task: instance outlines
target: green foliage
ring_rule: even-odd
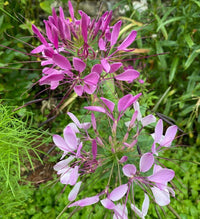
[[[19,118],[16,112],[12,112],[12,108],[7,107],[1,104],[0,105],[0,165],[0,190],[2,191],[0,195],[1,203],[3,204],[3,208],[1,210],[2,215],[6,215],[12,211],[16,211],[25,202],[27,198],[32,192],[28,186],[22,185],[23,183],[21,176],[25,171],[29,171],[34,168],[33,163],[33,158],[41,161],[42,162],[38,154],[38,147],[48,141],[49,139],[43,135],[40,131],[36,130],[30,128],[31,122],[27,117],[25,121],[23,121],[23,118]]]

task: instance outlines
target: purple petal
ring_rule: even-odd
[[[113,102],[103,97],[99,98],[101,99],[111,112],[113,112],[115,105]]]
[[[56,65],[57,65],[61,68],[66,69],[66,70],[71,69],[71,65],[68,59],[63,56],[59,54],[54,54],[52,57],[52,58]]]
[[[72,151],[76,150],[77,148],[78,143],[75,132],[74,132],[70,126],[68,126],[64,129],[63,133],[64,137],[66,143]]]
[[[140,160],[140,171],[143,172],[147,172],[152,166],[154,162],[154,157],[152,153],[147,153],[143,154]]]
[[[76,85],[74,88],[74,90],[78,96],[82,96],[83,92],[83,90],[84,90],[82,85]]]
[[[163,121],[160,119],[159,119],[155,128],[155,135],[154,139],[155,143],[157,143],[161,140],[163,133]]]
[[[76,198],[80,189],[80,187],[82,182],[81,181],[77,183],[76,183],[72,190],[70,192],[68,196],[68,200],[70,201],[74,201]]]
[[[129,126],[130,128],[134,126],[138,113],[138,111],[135,111],[133,115],[129,124]]]
[[[38,29],[35,25],[32,25],[32,29],[35,34],[37,35],[39,39],[44,45],[48,47],[48,44],[46,40],[43,35],[42,35]]]
[[[130,44],[133,44],[131,43],[135,40],[137,33],[136,31],[132,31],[121,44],[118,48],[118,50],[123,50],[127,48]]]
[[[104,69],[107,73],[110,71],[110,65],[106,59],[105,58],[101,60],[101,63]]]
[[[124,185],[119,186],[113,190],[110,194],[108,198],[113,201],[117,201],[121,199],[126,193],[128,189],[128,185],[126,184],[122,184]]]
[[[92,67],[91,72],[92,72],[98,73],[100,76],[101,72],[102,74],[103,68],[101,64],[96,64]]]
[[[73,58],[73,65],[75,69],[76,70],[81,73],[85,70],[86,66],[86,65],[81,59],[74,57]]]
[[[52,27],[52,33],[53,43],[56,49],[58,49],[58,35],[57,30],[53,25]]]
[[[158,156],[158,153],[156,151],[156,143],[154,141],[151,149],[152,153]]]
[[[122,169],[123,172],[125,176],[129,177],[133,177],[134,176],[136,172],[136,168],[135,165],[131,164],[126,164]]]
[[[84,109],[88,109],[87,110],[99,112],[106,113],[105,109],[103,107],[97,106],[87,106],[89,107],[84,107]]]
[[[156,203],[160,206],[165,206],[169,204],[170,202],[170,196],[168,190],[160,190],[159,188],[155,187],[151,188],[151,189],[155,198]]]
[[[153,115],[151,114],[147,116],[143,118],[142,118],[141,122],[143,126],[144,127],[152,123],[156,122],[156,117]]]
[[[122,63],[120,62],[116,62],[118,63],[114,63],[110,65],[110,69],[109,73],[112,73],[117,71],[122,65]]]
[[[156,164],[155,163],[153,170],[153,174],[154,174],[159,171],[163,169],[162,167]]]
[[[116,80],[125,81],[130,82],[128,83],[132,82],[134,82],[132,81],[139,77],[140,73],[138,71],[130,69],[129,69],[124,72],[116,76],[115,77]]]
[[[95,139],[93,139],[92,142],[92,148],[93,160],[97,159],[96,158],[97,152],[97,144]]]
[[[83,79],[86,84],[91,85],[97,85],[98,82],[100,77],[99,74],[95,73],[90,73],[90,74],[84,77],[84,79]]]
[[[164,138],[161,142],[160,145],[166,147],[172,146],[171,145],[171,144],[174,139],[177,132],[177,128],[178,129],[176,125],[175,125],[168,127],[168,129],[166,131],[166,133]]]
[[[62,150],[63,151],[67,152],[72,151],[70,149],[62,137],[58,135],[53,135],[53,140],[56,146]]]
[[[58,74],[54,73],[56,74],[52,74],[45,76],[43,76],[39,81],[39,83],[40,85],[49,84],[51,85],[52,82],[57,82],[57,85],[59,85],[59,81],[63,80],[64,79],[64,75],[62,74]],[[57,86],[54,88],[55,89]]]
[[[110,46],[113,46],[117,41],[120,29],[122,22],[123,21],[119,21],[113,26],[113,30],[111,36],[111,41]]]
[[[148,177],[146,178],[149,180],[153,182],[164,184],[165,184],[173,179],[175,175],[174,171],[170,169],[164,168],[159,171]]]
[[[104,199],[100,201],[103,206],[108,209],[114,209],[115,208],[115,204],[109,199],[107,198],[105,199]]]
[[[68,207],[78,206],[82,207],[91,205],[97,203],[99,200],[99,196],[91,196],[93,197],[86,198],[75,202],[69,205]]]

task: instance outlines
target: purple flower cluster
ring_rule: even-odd
[[[42,33],[33,25],[32,29],[39,39],[42,44],[33,50],[32,53],[41,53],[41,65],[45,66],[43,70],[43,74],[39,82],[40,85],[49,85],[52,90],[57,88],[61,82],[68,84],[80,97],[84,93],[93,94],[95,101],[91,106],[84,107],[84,109],[91,112],[91,122],[81,123],[73,113],[67,112],[73,122],[67,125],[63,131],[63,138],[59,135],[54,135],[53,140],[55,144],[63,153],[61,160],[53,167],[60,176],[60,181],[62,184],[74,186],[68,196],[69,203],[68,207],[78,206],[82,207],[94,204],[100,202],[106,209],[110,209],[113,213],[113,219],[124,219],[128,218],[128,205],[133,210],[135,214],[141,218],[145,218],[149,209],[150,200],[160,206],[164,206],[170,204],[170,196],[176,196],[173,188],[168,185],[175,175],[174,171],[161,165],[157,158],[164,148],[169,148],[177,133],[177,126],[174,125],[167,128],[165,135],[163,135],[163,122],[161,119],[156,122],[156,118],[152,114],[142,117],[138,100],[142,94],[140,93],[135,95],[127,94],[118,99],[117,105],[112,101],[104,97],[99,97],[98,88],[108,79],[131,83],[140,76],[139,72],[130,67],[126,67],[121,59],[119,60],[120,55],[126,55],[134,49],[127,49],[136,38],[136,31],[132,31],[124,40],[118,43],[118,38],[122,22],[120,20],[112,26],[110,24],[112,16],[112,12],[105,12],[98,20],[92,19],[82,11],[79,11],[80,21],[75,18],[72,3],[68,1],[69,10],[71,18],[66,19],[62,7],[58,16],[53,8],[53,15],[49,17],[45,24],[46,32]],[[109,173],[107,186],[100,193],[75,201],[87,177],[92,178],[99,172],[102,174]],[[152,145],[146,146],[145,153],[137,152],[138,142],[139,137],[143,134],[146,126],[156,127],[151,135]],[[144,193],[144,201],[141,210],[137,208],[134,199],[134,186],[139,186]],[[106,134],[102,135],[100,131],[101,123],[109,124],[110,130],[106,130]],[[127,112],[132,114],[131,120],[128,122],[123,121]],[[100,120],[94,115],[102,115]],[[118,176],[113,171],[117,168]],[[112,183],[115,177],[117,182]],[[140,83],[145,82],[139,79]]]
[[[105,12],[98,20],[92,19],[82,11],[78,11],[82,19],[78,20],[74,17],[74,11],[70,1],[68,3],[71,19],[65,19],[63,10],[60,6],[60,16],[57,15],[53,8],[53,13],[45,23],[46,33],[42,34],[36,26],[32,25],[32,29],[39,39],[42,44],[30,52],[33,53],[41,53],[41,65],[46,67],[43,70],[43,75],[39,82],[40,85],[49,85],[52,90],[57,88],[60,82],[70,84],[79,97],[84,93],[93,94],[98,86],[107,76],[109,77],[113,76],[117,80],[122,81],[126,81],[130,83],[134,80],[139,77],[139,72],[131,68],[124,70],[122,62],[116,62],[118,55],[130,51],[127,49],[135,39],[137,32],[133,31],[123,40],[119,46],[116,45],[122,21],[117,22],[114,26],[110,26],[112,12]],[[121,73],[116,75],[117,71]]]

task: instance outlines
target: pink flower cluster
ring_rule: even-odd
[[[36,26],[32,25],[32,29],[42,44],[30,52],[33,54],[41,52],[41,65],[45,66],[43,70],[43,75],[39,82],[40,85],[49,85],[52,90],[57,88],[60,82],[69,84],[79,97],[84,93],[93,94],[97,88],[98,85],[107,77],[112,77],[120,81],[126,81],[130,83],[134,80],[139,77],[139,72],[130,68],[123,70],[122,62],[116,62],[117,56],[121,53],[129,51],[126,47],[129,47],[135,39],[137,32],[133,31],[121,42],[119,46],[116,45],[122,21],[117,22],[114,26],[110,26],[112,12],[105,12],[98,20],[92,19],[82,11],[78,11],[82,19],[78,20],[74,17],[74,11],[71,2],[68,0],[69,11],[72,19],[66,19],[62,8],[60,6],[60,15],[58,16],[53,8],[53,13],[45,23],[46,33],[41,33]]]
[[[81,123],[73,113],[67,112],[73,122],[67,125],[63,131],[63,138],[59,135],[54,135],[53,140],[55,144],[63,153],[61,160],[53,167],[60,176],[60,181],[62,184],[74,186],[68,196],[69,203],[68,208],[78,206],[82,207],[94,204],[100,202],[106,209],[110,209],[113,213],[113,219],[124,219],[128,218],[128,205],[133,210],[135,214],[141,218],[145,218],[149,209],[150,200],[160,206],[164,206],[170,204],[170,195],[175,196],[173,188],[168,185],[174,177],[174,171],[161,165],[158,159],[158,153],[162,152],[163,148],[169,148],[177,133],[177,125],[170,126],[163,136],[163,120],[158,120],[156,124],[156,118],[152,114],[142,117],[138,100],[142,94],[140,93],[135,95],[127,94],[120,98],[117,104],[110,100],[104,97],[99,97],[98,89],[103,82],[111,78],[115,81],[123,81],[131,83],[140,76],[139,72],[130,67],[124,66],[123,61],[118,59],[119,55],[126,54],[134,49],[127,49],[133,42],[136,37],[136,31],[132,31],[124,40],[118,43],[118,38],[122,22],[120,20],[112,26],[110,24],[112,16],[112,12],[105,12],[98,20],[92,19],[82,11],[79,11],[80,21],[75,18],[72,3],[68,1],[69,10],[71,18],[66,19],[62,7],[58,16],[53,8],[53,15],[49,17],[45,22],[46,33],[41,33],[33,24],[32,28],[42,44],[33,50],[32,54],[37,53],[41,53],[41,65],[45,66],[43,70],[43,74],[39,82],[40,85],[49,85],[52,90],[57,88],[60,83],[67,84],[81,97],[84,93],[93,94],[95,101],[91,106],[85,106],[84,109],[91,112],[91,122]],[[98,171],[102,174],[109,173],[108,182],[107,186],[99,193],[89,197],[75,201],[85,180],[86,176],[92,178]],[[143,135],[146,127],[150,125],[156,128],[151,135],[152,141],[152,145],[146,147],[144,153],[138,151],[139,137]],[[144,193],[144,198],[142,209],[137,208],[134,199],[134,186],[139,186]],[[104,130],[105,134],[102,137],[99,130],[101,123],[107,124],[110,130]],[[132,115],[131,120],[128,122],[123,121],[128,110]],[[99,121],[94,114],[102,114],[101,119]],[[115,183],[111,183],[114,179],[118,179]],[[119,176],[115,175],[116,169]]]

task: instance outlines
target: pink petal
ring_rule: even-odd
[[[98,82],[100,77],[99,74],[95,73],[90,73],[90,74],[84,77],[84,79],[83,79],[86,84],[91,85],[97,85]]]
[[[98,43],[99,49],[103,51],[104,51],[108,50],[106,48],[106,43],[101,37]]]
[[[53,27],[52,25],[52,30],[51,28],[52,32],[53,43],[56,49],[58,49],[58,35],[57,30],[54,25]]]
[[[101,99],[111,112],[113,112],[115,105],[113,102],[103,97],[99,98]]]
[[[60,81],[64,79],[64,75],[62,74],[52,73],[52,74],[45,76],[44,76],[39,80],[39,84],[42,85],[47,84],[51,84],[52,81],[56,82],[54,81]]]
[[[77,183],[76,183],[72,190],[70,192],[68,196],[68,200],[70,201],[74,201],[76,198],[80,189],[80,187],[82,182],[81,181]]]
[[[155,187],[151,188],[151,189],[155,198],[156,203],[160,206],[165,206],[169,204],[170,202],[170,196],[168,190],[160,190],[159,188]]]
[[[149,198],[147,194],[145,192],[145,196],[142,207],[142,212],[143,216],[146,216],[149,208]]]
[[[119,163],[123,163],[127,161],[128,160],[128,156],[122,156],[122,157],[119,161]]]
[[[101,72],[102,74],[103,68],[101,64],[96,64],[92,67],[91,72],[92,72],[98,73],[100,76]]]
[[[157,157],[158,155],[158,154],[156,150],[156,143],[154,141],[151,149],[152,153],[156,155]]]
[[[123,112],[132,104],[143,94],[140,93],[138,94],[134,96],[133,96],[130,94],[128,94],[121,98],[118,103],[118,111],[120,112],[124,111]]]
[[[76,70],[81,73],[85,70],[86,66],[86,64],[80,59],[76,57],[73,57],[73,65],[75,69]]]
[[[35,34],[37,35],[39,39],[44,45],[48,47],[48,44],[46,40],[43,35],[42,35],[38,29],[35,25],[32,25],[32,29]]]
[[[82,13],[81,22],[81,29],[83,38],[85,43],[87,43],[87,38],[88,32],[87,34],[88,24],[88,16],[84,13]]]
[[[133,103],[134,109],[134,110],[138,112],[137,116],[137,120],[140,121],[142,120],[142,116],[140,110],[140,106],[138,101],[136,101]]]
[[[164,168],[159,171],[148,177],[146,178],[149,180],[153,182],[164,184],[166,184],[166,182],[168,182],[172,180],[174,178],[175,174],[173,170],[165,168]]]
[[[93,197],[86,198],[75,202],[69,205],[68,207],[78,206],[85,207],[83,206],[87,206],[97,203],[99,200],[99,196],[91,196]]]
[[[106,113],[105,109],[103,107],[97,106],[87,106],[89,107],[84,107],[84,109],[88,109],[87,110],[99,112]]]
[[[83,89],[84,91],[85,92],[89,94],[93,94],[96,89],[96,87],[98,86],[94,85],[85,84]]]
[[[45,46],[43,44],[39,46],[32,50],[31,53],[33,54],[42,52],[44,50]]]
[[[118,204],[117,204],[113,210],[114,210],[114,212],[113,219],[128,219],[128,212],[127,207],[123,204],[124,205]]]
[[[134,176],[136,172],[136,168],[135,165],[131,164],[126,164],[122,169],[123,172],[125,176],[129,177],[133,177]]]
[[[124,72],[116,76],[115,77],[116,80],[125,81],[130,82],[128,83],[132,82],[134,82],[132,81],[139,77],[140,73],[138,71],[130,69],[129,69]]]
[[[119,21],[113,26],[113,30],[111,36],[111,41],[110,46],[113,46],[117,41],[120,29],[122,22],[123,21]]]
[[[75,124],[76,124],[80,129],[81,125],[78,119],[73,113],[69,112],[67,113]]]
[[[124,185],[119,186],[113,190],[110,194],[108,198],[113,201],[117,201],[121,199],[126,193],[128,189],[128,185],[126,184],[122,184]]]
[[[63,151],[67,152],[72,151],[70,149],[62,137],[58,135],[53,135],[53,140],[56,146],[62,150]]]
[[[132,31],[121,44],[118,48],[118,50],[122,50],[126,49],[129,45],[131,45],[134,40],[135,40],[137,33],[136,31]]]
[[[55,171],[58,171],[68,166],[68,165],[74,158],[74,156],[72,156],[68,157],[68,158],[63,160],[59,162],[55,165],[53,166],[55,167],[53,167]]]
[[[96,131],[96,121],[94,113],[91,113],[91,119],[92,125],[94,130]]]
[[[129,124],[129,126],[130,128],[134,126],[138,113],[138,111],[135,111],[133,115]]]
[[[114,63],[110,65],[110,69],[109,73],[112,73],[117,71],[122,65],[122,63],[120,62],[116,62],[118,63]]]
[[[175,125],[168,127],[168,129],[166,131],[166,133],[164,138],[161,142],[160,145],[166,147],[172,146],[171,145],[171,144],[174,139],[177,132],[177,128],[178,129],[176,125]]]
[[[73,7],[71,1],[68,1],[69,12],[72,19],[73,21],[74,19],[74,12]]]
[[[101,60],[101,63],[104,69],[107,73],[110,71],[110,65],[106,59],[105,58]]]
[[[72,168],[72,171],[70,175],[70,179],[68,184],[71,185],[75,185],[80,174],[78,173],[79,167],[78,166],[74,166],[76,167]]]
[[[59,54],[54,54],[52,57],[52,58],[56,65],[57,65],[61,68],[66,69],[66,70],[71,69],[71,65],[68,59],[63,56]]]
[[[76,136],[75,132],[74,132],[70,126],[68,126],[64,129],[63,133],[65,141],[69,148],[73,151],[77,149],[78,142]]]
[[[143,118],[142,118],[141,122],[143,126],[144,127],[152,123],[156,122],[156,117],[153,115],[151,114],[147,116]]]
[[[78,96],[82,96],[83,92],[83,90],[84,90],[82,85],[76,85],[74,88],[74,90]]]
[[[104,199],[100,201],[103,206],[108,209],[114,209],[115,208],[115,204],[109,199],[107,198],[105,199]]]
[[[143,172],[147,172],[152,166],[154,162],[154,157],[152,153],[147,153],[143,154],[140,160],[140,171]]]
[[[163,133],[163,121],[160,119],[159,119],[155,128],[155,135],[154,139],[155,143],[157,143],[161,140]]]

